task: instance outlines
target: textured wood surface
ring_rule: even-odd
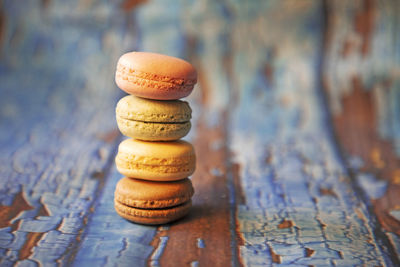
[[[379,221],[379,226],[387,236],[398,254],[400,250],[400,241],[397,235],[400,234],[400,200],[398,196],[400,192],[399,184],[400,180],[399,119],[399,32],[398,15],[400,11],[400,4],[396,1],[387,1],[383,2],[370,0],[366,1],[355,2],[345,6],[339,3],[330,3],[327,7],[329,15],[327,29],[328,40],[326,48],[326,70],[324,74],[325,87],[332,109],[332,120],[337,141],[347,165],[359,188],[364,193],[364,201],[369,202],[372,211]],[[345,17],[342,11],[345,7],[350,11]],[[398,259],[395,265],[400,265]]]
[[[400,235],[400,165],[399,22],[400,6],[398,1],[296,1],[178,1],[85,1],[2,1],[0,8],[0,266],[39,266],[311,266],[399,266]],[[197,155],[197,170],[191,178],[195,188],[192,213],[181,221],[157,227],[133,224],[116,215],[113,206],[113,191],[120,176],[113,163],[117,146],[122,138],[116,128],[114,106],[122,95],[113,82],[116,61],[122,53],[136,49],[163,53],[188,59],[198,68],[199,82],[189,100],[193,110],[193,127],[186,139],[194,144]]]

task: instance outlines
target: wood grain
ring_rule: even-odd
[[[228,266],[233,258],[231,247],[230,217],[229,200],[229,192],[227,187],[226,168],[225,162],[226,158],[224,146],[217,148],[213,148],[213,143],[218,142],[224,138],[222,127],[208,128],[203,118],[200,118],[197,127],[198,136],[195,140],[195,144],[197,159],[199,163],[195,174],[192,179],[196,194],[193,199],[193,208],[191,214],[186,218],[180,222],[171,225],[168,230],[163,233],[169,237],[160,261],[161,266],[182,266],[194,263],[207,266]],[[178,258],[176,256],[177,251],[181,251],[182,255]],[[203,139],[203,135],[208,136]],[[183,247],[182,244],[188,244]]]
[[[398,38],[395,33],[399,27],[392,20],[399,10],[399,5],[389,1],[387,5],[377,1],[361,1],[348,7],[352,12],[344,20],[350,22],[344,27],[338,24],[343,15],[340,10],[345,7],[341,4],[328,4],[330,15],[327,32],[331,35],[328,39],[326,52],[328,61],[324,74],[326,81],[325,88],[328,94],[332,109],[333,121],[336,136],[345,160],[350,168],[357,183],[364,192],[367,199],[384,230],[400,234],[400,218],[394,216],[400,204],[397,174],[400,166],[400,159],[396,144],[399,135],[395,118],[398,114],[396,100],[391,97],[398,94],[398,77],[396,73],[400,63],[387,57],[397,57],[393,46],[398,43]],[[390,242],[389,249],[396,249],[398,240],[396,235],[388,234]],[[385,46],[385,51],[392,51],[387,55],[379,45],[384,35],[388,42]],[[337,76],[338,68],[350,70],[346,75]],[[346,52],[334,59],[330,57],[339,52],[341,45]],[[398,264],[397,256],[393,256],[394,261]],[[359,68],[353,69],[356,62]]]
[[[195,190],[192,212],[186,218],[166,226],[156,227],[137,226],[137,233],[149,237],[147,229],[151,228],[155,233],[150,244],[153,248],[146,261],[149,266],[175,266],[198,265],[227,266],[238,263],[235,241],[235,220],[232,221],[228,174],[227,166],[228,153],[225,141],[226,137],[226,121],[221,110],[216,108],[217,103],[213,98],[215,91],[215,81],[209,77],[211,72],[214,76],[215,70],[223,67],[220,62],[210,67],[196,49],[201,45],[195,42],[202,36],[189,32],[184,36],[180,36],[183,32],[177,32],[163,38],[164,46],[156,48],[156,52],[163,52],[164,47],[173,47],[177,37],[187,41],[184,51],[167,50],[167,53],[186,58],[195,64],[199,72],[199,82],[192,96],[188,99],[193,109],[193,128],[188,138],[195,146],[197,158],[197,169],[192,179]],[[115,215],[111,203],[103,206],[97,207],[87,235],[76,258],[76,263],[82,263],[97,257],[99,262],[106,263],[110,260],[123,265],[126,261],[126,254],[115,252],[122,250],[142,263],[143,254],[139,254],[143,249],[138,251],[146,243],[124,241],[124,236],[129,235],[131,223],[127,222],[123,223]],[[153,12],[157,15],[157,10],[165,8],[166,3],[154,2],[145,7],[138,13],[139,27],[142,32],[142,43],[155,45],[159,37],[156,33],[161,29],[168,32],[172,30],[170,25],[176,23],[177,17],[173,16],[160,19],[159,24],[145,23],[153,17],[141,17],[148,12]],[[96,256],[92,250],[88,252],[97,233],[90,231],[101,222],[96,221],[98,214],[111,213],[115,216],[102,216],[102,225],[112,225],[119,224],[122,229],[118,232],[111,232],[107,226],[105,232],[106,238],[100,240],[114,240],[116,250],[105,252],[109,255],[118,255],[114,258],[104,255],[101,249]],[[100,200],[107,199],[111,202],[111,198],[106,192]],[[180,12],[179,8],[173,9],[169,7],[169,11]],[[225,52],[222,45],[219,52]],[[112,211],[105,210],[108,206]],[[106,185],[106,190],[111,186]],[[206,44],[211,48],[212,44]]]
[[[398,63],[397,15],[400,5],[395,1],[319,1],[304,0],[239,2],[235,1],[125,1],[52,1],[28,1],[21,9],[16,0],[2,3],[0,14],[0,150],[0,265],[147,266],[397,266],[400,243],[398,224],[400,216],[398,199],[400,141]],[[122,96],[113,81],[116,60],[122,53],[135,49],[162,53],[187,59],[198,68],[199,83],[188,100],[193,110],[193,128],[186,139],[194,144],[198,158],[196,171],[192,178],[195,189],[191,214],[180,221],[159,227],[133,224],[116,215],[113,206],[113,193],[120,176],[113,165],[114,154],[121,137],[116,129],[114,109],[116,101]]]
[[[221,101],[229,101],[229,94],[224,90],[230,90],[228,83],[222,88],[218,88],[218,83],[221,78],[232,79],[229,71],[232,67],[229,63],[230,52],[229,33],[227,29],[216,30],[211,34],[216,38],[227,38],[220,44],[214,47],[213,39],[207,40],[204,35],[207,30],[204,17],[198,17],[198,23],[195,29],[191,27],[191,22],[185,23],[188,27],[186,33],[186,50],[190,61],[194,63],[199,73],[199,84],[196,89],[198,95],[194,100],[199,104],[195,136],[193,140],[196,149],[197,161],[197,169],[192,179],[196,193],[193,199],[194,206],[191,215],[181,223],[172,225],[165,233],[169,239],[161,258],[160,262],[162,266],[182,266],[190,264],[203,266],[239,266],[239,262],[236,243],[237,237],[235,215],[234,186],[232,176],[232,167],[229,161],[229,151],[227,146],[228,138],[227,134],[228,122],[227,110],[228,106],[215,99],[215,93],[218,89],[224,93]],[[225,4],[217,5],[209,3],[211,6],[207,18],[226,23],[225,18],[219,18],[220,14],[216,13],[213,9],[217,7],[226,8]],[[213,64],[208,61],[207,54],[215,56]],[[176,254],[179,249],[183,255],[177,259]],[[203,51],[199,53],[199,46],[203,46]],[[183,248],[182,244],[189,244]],[[218,73],[220,77],[214,77]]]
[[[326,126],[327,115],[324,110],[324,102],[320,93],[322,83],[318,83],[318,70],[321,59],[323,32],[323,6],[311,2],[304,2],[295,9],[289,8],[285,9],[277,3],[275,8],[280,10],[279,17],[274,17],[274,8],[270,6],[267,14],[260,12],[260,18],[246,21],[250,25],[243,25],[238,48],[234,53],[241,64],[236,65],[236,82],[247,89],[241,88],[238,106],[233,110],[231,129],[231,148],[235,156],[235,160],[240,166],[241,185],[245,196],[245,203],[238,207],[238,219],[244,244],[240,249],[242,260],[246,266],[282,264],[287,265],[316,265],[329,266],[342,265],[347,266],[368,264],[375,265],[393,264],[387,256],[387,251],[381,249],[379,237],[375,236],[375,225],[371,216],[351,182],[346,168],[342,163]],[[266,35],[260,36],[249,31],[254,27],[252,23],[265,29],[271,29]],[[273,22],[280,25],[279,31],[273,32]],[[265,65],[270,65],[271,71],[265,72]],[[266,56],[260,58],[260,51],[265,51]],[[280,34],[280,30],[285,32],[284,39]],[[245,42],[258,38],[256,42]],[[313,28],[312,34],[307,30]]]
[[[0,139],[1,155],[0,165],[1,181],[0,185],[1,199],[0,265],[7,266],[18,264],[34,265],[39,264],[44,265],[70,262],[84,233],[84,229],[95,202],[102,190],[103,182],[109,171],[113,152],[120,136],[113,134],[115,127],[113,109],[119,93],[112,82],[112,67],[109,61],[115,61],[121,52],[124,29],[117,27],[112,32],[101,26],[111,22],[111,17],[103,17],[104,3],[94,7],[85,7],[72,3],[73,9],[67,14],[63,1],[54,1],[43,4],[39,1],[27,3],[22,9],[17,2],[2,2],[2,45],[0,79],[1,94],[0,103]],[[82,23],[79,28],[75,27],[69,16],[73,16]],[[121,18],[112,22],[122,25],[126,19]],[[99,23],[94,27],[91,21],[95,18]],[[108,136],[108,140],[103,141],[100,136]]]

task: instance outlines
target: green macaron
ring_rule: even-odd
[[[190,121],[191,117],[191,109],[189,105],[186,101],[176,100],[170,100],[166,101],[154,100],[137,97],[132,95],[128,95],[120,100],[116,107],[116,116],[118,127],[125,136],[141,140],[150,141],[168,141],[177,140],[185,136],[190,131],[191,125]]]

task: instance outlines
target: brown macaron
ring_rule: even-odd
[[[114,196],[114,201],[116,212],[122,217],[133,222],[143,224],[164,224],[178,219],[184,216],[189,212],[191,205],[191,198],[194,193],[193,187],[190,179],[186,178],[181,180],[169,182],[156,182],[124,177],[118,182],[116,188]]]

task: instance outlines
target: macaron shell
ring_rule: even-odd
[[[119,88],[130,94],[150,99],[169,100],[182,98],[188,96],[191,92],[197,80],[197,73],[193,66],[189,63],[181,59],[159,54],[143,52],[133,52],[125,54],[119,59],[115,76],[115,81]]]
[[[182,122],[186,122],[190,121],[192,111],[189,105],[186,101],[176,100],[164,100],[164,101],[148,99],[137,97],[132,95],[128,95],[120,99],[116,107],[116,111],[117,117],[125,119],[146,122],[165,122],[169,123]]]
[[[141,140],[150,141],[170,141],[177,140],[187,135],[191,128],[191,123],[190,121],[183,123],[162,123],[146,122],[130,120],[122,118],[117,116],[116,118],[118,127],[122,134],[129,137]]]
[[[194,85],[175,85],[177,84],[149,80],[126,74],[126,73],[117,71],[115,78],[115,82],[119,88],[129,94],[141,97],[150,99],[163,100],[174,100],[186,97],[193,91]]]
[[[192,145],[188,142],[181,140],[170,142],[148,142],[132,139],[126,139],[120,143],[119,148],[119,152],[121,152],[137,156],[151,157],[156,158],[167,159],[171,158],[172,159],[186,158],[186,157],[194,155],[194,149]]]
[[[167,142],[147,142],[134,139],[126,139],[119,146],[118,154],[115,159],[117,170],[125,176],[130,177],[148,180],[159,181],[172,181],[186,178],[194,172],[195,168],[196,159],[193,147],[191,144],[182,140]]]
[[[147,52],[139,52],[135,51],[126,53],[120,57],[118,64],[119,64],[133,71],[141,72],[147,75],[142,77],[149,79],[156,80],[164,82],[173,82],[174,80],[186,80],[195,83],[197,80],[197,73],[194,67],[188,62],[182,59],[162,54]],[[180,81],[178,81],[178,83],[183,83]]]
[[[180,205],[169,208],[161,209],[143,209],[135,208],[124,205],[119,202],[115,200],[114,205],[116,212],[122,217],[128,220],[136,223],[152,225],[163,224],[171,222],[181,218],[188,214],[192,205],[191,201],[189,201]]]
[[[188,178],[173,182],[155,182],[136,179],[124,177],[117,183],[115,193],[115,200],[122,204],[132,207],[147,209],[157,209],[176,206],[186,202],[190,200],[194,193],[192,182]]]

